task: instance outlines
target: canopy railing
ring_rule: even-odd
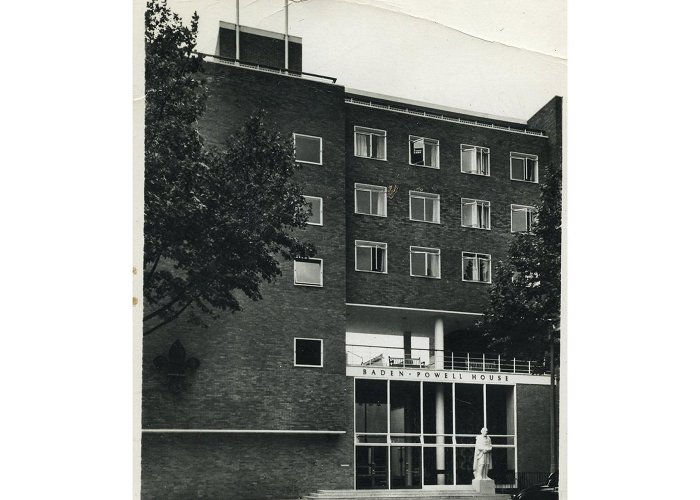
[[[377,366],[395,368],[405,368],[434,370],[436,369],[500,373],[535,374],[545,373],[544,366],[540,363],[533,361],[507,357],[496,354],[462,352],[411,347],[408,351],[402,347],[390,346],[377,346],[346,344],[347,366]]]

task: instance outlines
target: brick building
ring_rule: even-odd
[[[181,321],[143,339],[142,490],[143,498],[295,498],[319,489],[367,489],[438,488],[471,484],[475,436],[486,425],[494,443],[492,476],[498,485],[511,485],[525,473],[547,473],[550,459],[549,377],[531,374],[532,362],[485,353],[470,335],[487,302],[493,263],[505,257],[513,231],[527,231],[539,193],[538,176],[549,162],[561,162],[561,98],[554,98],[527,122],[516,122],[346,89],[330,78],[301,74],[302,40],[291,39],[291,72],[268,69],[282,64],[283,35],[242,27],[240,62],[235,62],[235,25],[221,23],[216,56],[207,57],[208,111],[198,125],[207,142],[221,143],[261,106],[282,131],[295,138],[297,160],[303,164],[298,179],[312,207],[312,219],[303,236],[317,247],[316,259],[281,263],[283,276],[262,290],[264,301],[243,303],[243,311],[222,318],[205,332]],[[181,394],[169,392],[152,363],[177,339],[202,363]]]

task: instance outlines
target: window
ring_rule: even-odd
[[[440,278],[440,250],[438,249],[410,246],[410,275],[417,277]]]
[[[323,339],[299,338],[294,338],[294,366],[309,367],[323,367]]]
[[[383,273],[387,273],[387,243],[365,241],[355,240],[355,271],[361,271]]]
[[[516,180],[530,182],[538,182],[538,157],[535,155],[531,155],[519,153],[510,153],[511,173],[511,179]]]
[[[481,200],[462,198],[461,203],[461,208],[462,226],[467,227],[483,229],[490,229],[490,202]]]
[[[529,232],[532,230],[532,226],[535,216],[535,208],[530,206],[515,205],[511,205],[511,232]]]
[[[386,160],[386,131],[356,126],[354,127],[355,135],[355,156],[377,159]]]
[[[409,216],[410,220],[434,223],[440,223],[440,196],[436,194],[425,193],[413,191],[409,191]]]
[[[318,137],[299,134],[294,133],[295,158],[297,162],[316,164],[322,164],[322,139]]]
[[[412,165],[422,166],[439,169],[439,141],[432,139],[414,136],[409,136],[409,163]]]
[[[323,263],[322,259],[298,259],[294,261],[294,285],[313,286],[323,287]]]
[[[355,213],[362,214],[380,216],[386,217],[386,210],[387,188],[383,186],[379,186],[355,183]]]
[[[323,202],[322,198],[313,196],[308,196],[304,195],[305,200],[309,206],[308,208],[309,214],[308,224],[313,225],[323,225]]]
[[[489,283],[491,282],[491,257],[487,254],[483,254],[466,252],[462,252],[462,267],[463,281],[467,281]]]
[[[461,144],[461,172],[466,173],[486,176],[490,176],[490,148]]]

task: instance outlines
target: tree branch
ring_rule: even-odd
[[[160,328],[165,325],[173,321],[178,317],[186,310],[197,297],[194,297],[188,301],[180,310],[175,313],[175,315],[151,328],[143,333],[143,336],[147,336]]]

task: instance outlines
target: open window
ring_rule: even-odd
[[[413,165],[439,169],[439,141],[427,138],[414,136],[410,135],[409,138],[409,163]]]
[[[387,243],[355,240],[355,270],[360,271],[380,273],[387,273]]]

